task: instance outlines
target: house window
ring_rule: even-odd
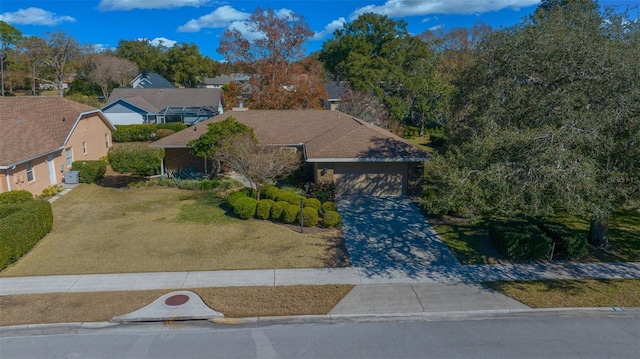
[[[86,155],[87,153],[87,149],[86,142],[83,142],[82,147],[83,145],[83,154]]]
[[[109,135],[108,133],[104,135],[105,139],[105,148],[108,149],[109,147]]]
[[[26,170],[28,182],[30,182],[34,180],[34,174],[31,161],[28,161],[26,165]]]
[[[70,167],[72,166],[73,159],[72,148],[68,148],[65,150],[65,154],[66,162],[67,166]]]

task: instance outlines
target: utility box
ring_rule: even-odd
[[[64,174],[64,182],[67,184],[78,184],[79,182],[79,171],[69,171]]]

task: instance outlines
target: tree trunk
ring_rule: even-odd
[[[609,218],[607,217],[603,219],[595,218],[591,219],[590,229],[588,237],[588,242],[592,245],[598,247],[605,247],[609,245],[608,238],[608,226]]]

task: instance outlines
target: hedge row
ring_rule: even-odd
[[[548,258],[551,253],[552,247],[552,240],[535,224],[522,220],[503,221],[501,220],[492,220],[489,224],[489,233],[495,247],[501,252],[511,258],[525,260],[539,260]]]
[[[557,244],[556,249],[556,253],[561,256],[573,259],[579,259],[585,256],[589,253],[589,248],[587,239],[585,235],[573,231],[564,225],[553,222],[538,223],[541,230]]]
[[[259,201],[253,198],[253,190],[246,188],[242,190],[230,193],[227,198],[227,202],[234,212],[240,218],[245,219],[256,218],[264,220],[269,219],[290,224],[298,223],[302,220],[303,226],[308,227],[318,226],[319,220],[319,210],[321,207],[319,201],[315,199],[307,199],[303,200],[303,211],[300,210],[300,201],[295,201],[298,203],[291,203],[286,200],[282,200],[282,198],[290,198],[286,196],[274,197],[281,199],[277,200],[266,198]],[[340,223],[340,215],[334,211],[325,211],[323,217],[323,225],[326,227],[337,227]],[[267,193],[271,190],[267,188]],[[327,204],[327,208],[332,207]]]
[[[174,123],[156,124],[144,124],[122,125],[115,125],[116,131],[112,131],[112,140],[115,142],[138,142],[142,141],[146,142],[150,141],[154,141],[180,131],[187,127],[184,123],[178,122],[172,122]]]
[[[0,205],[0,270],[4,269],[10,264],[16,261],[25,254],[42,238],[51,231],[53,222],[53,215],[50,202],[43,200],[32,200],[9,204]]]
[[[116,146],[109,149],[108,156],[109,163],[114,171],[121,173],[130,173],[134,175],[145,176],[160,174],[162,161],[164,157],[164,148],[159,148],[129,144]]]
[[[103,179],[106,172],[107,165],[105,161],[99,160],[93,161],[74,161],[72,164],[72,170],[79,172],[79,183],[93,183],[99,180]]]

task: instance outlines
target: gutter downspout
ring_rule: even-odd
[[[11,187],[10,173],[10,169],[8,168],[4,171],[6,171],[6,176],[7,188],[7,192],[11,191],[12,190]]]

